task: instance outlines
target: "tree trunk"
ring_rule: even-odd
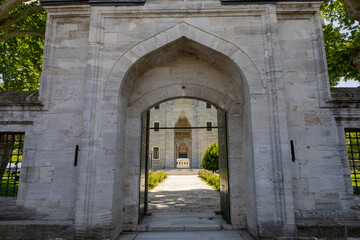
[[[349,17],[360,22],[360,1],[358,0],[338,0],[346,6]]]
[[[354,57],[352,57],[350,61],[350,65],[356,69],[359,74],[360,74],[360,49],[359,49]]]

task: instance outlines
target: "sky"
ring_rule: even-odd
[[[356,81],[349,81],[351,80],[344,82],[346,81],[341,80],[337,86],[334,87],[358,87],[360,86],[360,82]]]

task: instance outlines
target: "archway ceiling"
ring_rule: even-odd
[[[243,80],[241,74],[231,60],[226,56],[222,54],[185,37],[181,37],[175,41],[160,48],[146,55],[140,59],[131,67],[126,76],[122,89],[128,89],[123,91],[124,96],[129,96],[133,92],[128,90],[133,89],[137,78],[138,78],[150,70],[159,67],[181,55],[191,55],[206,63],[211,65],[214,68],[226,75],[232,79],[241,79],[240,81],[236,81],[239,90],[243,88]]]

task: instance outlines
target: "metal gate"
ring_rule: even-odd
[[[218,128],[218,135],[219,157],[219,164],[220,186],[220,195],[221,213],[224,220],[228,223],[230,223],[230,207],[229,184],[228,166],[227,147],[227,127],[226,114],[220,109],[217,110]]]
[[[230,223],[230,207],[229,184],[228,164],[227,149],[227,126],[226,113],[219,108],[217,111],[218,127],[214,126],[210,127],[211,128],[218,128],[219,161],[220,189],[220,196],[221,212],[222,216],[227,223]],[[146,214],[147,210],[148,192],[148,162],[149,140],[149,130],[152,129],[160,130],[161,129],[210,129],[209,126],[203,127],[161,127],[157,126],[153,128],[149,126],[150,115],[150,111],[147,111],[142,114],[141,119],[141,147],[140,170],[140,188],[139,211],[139,224]]]
[[[0,197],[13,197],[17,196],[21,167],[23,150],[24,138],[24,133],[0,133]]]
[[[141,115],[141,146],[140,167],[140,183],[139,204],[139,223],[141,222],[146,213],[147,209],[147,205],[148,181],[148,155],[149,129],[149,117],[150,113],[151,112],[147,111]]]

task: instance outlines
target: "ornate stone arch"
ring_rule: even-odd
[[[224,109],[228,113],[229,160],[235,165],[242,161],[247,161],[245,173],[247,177],[246,188],[251,189],[244,198],[240,194],[240,190],[236,192],[231,190],[233,199],[242,198],[242,203],[237,206],[232,204],[233,211],[232,220],[242,226],[257,232],[260,225],[265,225],[276,220],[280,226],[293,224],[294,220],[293,212],[289,211],[293,203],[291,197],[285,198],[283,194],[284,184],[278,180],[282,175],[282,158],[276,155],[281,152],[279,143],[277,134],[281,126],[269,117],[276,118],[278,113],[272,110],[272,103],[266,95],[264,80],[253,62],[240,48],[226,40],[184,22],[182,22],[139,43],[123,54],[119,58],[110,71],[104,84],[89,81],[92,92],[86,95],[84,104],[81,154],[90,160],[81,164],[82,168],[89,173],[93,172],[97,163],[102,159],[106,159],[107,150],[114,150],[113,160],[107,160],[114,166],[110,171],[121,186],[123,179],[131,177],[130,182],[136,187],[138,176],[137,162],[124,171],[125,162],[140,157],[140,148],[138,144],[141,132],[140,123],[140,114],[157,103],[176,98],[183,97],[202,99]],[[195,84],[187,83],[186,89],[181,82],[169,84],[161,88],[147,89],[142,95],[135,99],[131,99],[126,95],[126,91],[136,77],[132,75],[143,59],[181,39],[191,41],[213,53],[220,55],[226,60],[227,64],[237,70],[237,74],[232,80],[239,90],[236,94],[229,94],[229,90],[221,91],[206,84]],[[93,200],[102,198],[94,189],[97,187],[103,189],[103,186],[97,186],[94,178],[88,178],[83,173],[79,178],[79,182],[83,187],[78,192],[76,219],[76,224],[95,225],[107,218],[97,218],[96,209],[102,206],[91,204],[103,202]],[[111,214],[120,212],[124,215],[117,215],[117,219],[132,217],[131,221],[135,222],[137,193],[133,191],[126,192],[121,188],[106,189],[119,199],[123,196],[131,198],[132,204],[126,207],[126,211],[122,211],[122,203],[118,204],[111,201],[107,202],[107,206]],[[237,185],[240,181],[235,181],[229,186],[233,189],[240,189]],[[279,183],[279,191],[274,192],[272,182]],[[247,150],[241,157],[238,153],[240,147]],[[267,168],[263,168],[263,163],[271,163]],[[245,209],[245,202],[253,204]],[[241,139],[236,138],[242,133],[245,137]],[[275,99],[283,105],[282,98]],[[239,94],[243,96],[242,102],[238,98]],[[264,169],[265,173],[260,174],[256,174]],[[94,216],[90,220],[84,216]],[[222,79],[218,79],[218,83],[222,84]],[[265,203],[265,198],[272,199]],[[116,169],[123,171],[120,175]],[[231,172],[237,169],[231,167]],[[290,207],[284,207],[287,203]]]
[[[123,54],[119,58],[112,68],[106,80],[105,92],[112,92],[116,89],[121,90],[131,68],[140,60],[140,59],[148,54],[177,40],[184,37],[200,44],[224,55],[233,61],[234,64],[238,69],[240,73],[246,81],[245,85],[248,87],[251,94],[263,94],[265,85],[258,70],[253,62],[247,54],[242,51],[239,47],[228,41],[198,28],[187,23],[182,22],[149,38],[139,43]]]

